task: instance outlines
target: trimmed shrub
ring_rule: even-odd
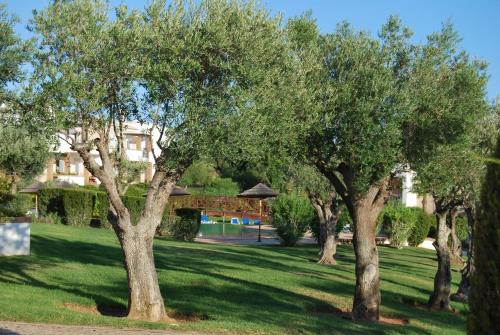
[[[82,190],[63,190],[62,195],[64,211],[65,216],[64,217],[66,225],[77,226],[89,226],[91,221],[93,212],[94,204],[94,193]]]
[[[164,223],[160,229],[166,229],[171,237],[177,240],[184,241],[193,241],[195,238],[199,230],[201,222],[201,211],[198,209],[184,208],[176,209],[176,217],[172,217],[164,216]]]
[[[63,224],[63,221],[61,217],[54,213],[49,213],[45,216],[36,218],[32,221],[35,223],[54,224]]]
[[[405,207],[401,204],[392,202],[387,204],[378,217],[377,225],[379,228],[380,232],[387,234],[393,247],[402,248],[407,241],[413,228],[417,222],[418,214],[417,209]]]
[[[274,226],[282,244],[286,246],[294,246],[302,237],[315,218],[316,214],[308,199],[298,196],[281,194],[272,202],[270,214],[273,227]]]
[[[417,246],[423,242],[428,235],[431,227],[435,224],[436,220],[434,215],[427,214],[424,210],[420,209],[415,209],[417,212],[417,219],[415,224],[411,230],[410,234],[408,238],[408,242],[410,246]]]

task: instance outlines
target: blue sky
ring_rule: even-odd
[[[281,12],[285,18],[296,16],[310,9],[315,17],[322,32],[332,32],[338,22],[345,20],[350,21],[355,28],[369,31],[375,34],[390,14],[399,15],[405,23],[413,30],[415,40],[423,42],[428,34],[441,28],[441,23],[450,20],[455,26],[463,40],[461,46],[474,57],[482,59],[488,62],[490,79],[488,86],[488,95],[491,100],[500,93],[500,24],[498,23],[500,11],[500,0],[378,0],[311,0],[307,1],[291,0],[260,0],[275,13]],[[39,9],[47,4],[49,0],[0,0],[7,3],[9,11],[15,13],[22,21],[17,27],[19,33],[24,37],[29,37],[25,27],[31,15],[32,9]],[[142,0],[109,0],[113,4],[124,3],[133,8],[143,8],[148,1]]]

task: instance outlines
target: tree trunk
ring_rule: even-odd
[[[461,280],[457,292],[451,296],[451,300],[456,301],[463,301],[467,302],[468,300],[471,283],[471,278],[474,271],[473,254],[473,238],[474,224],[475,220],[473,210],[472,208],[466,208],[465,211],[467,216],[468,226],[468,236],[467,261],[461,271]]]
[[[326,221],[325,215],[321,206],[315,206],[319,220],[319,237],[318,242],[320,247],[319,256],[323,255],[325,243],[326,243],[327,234]]]
[[[15,172],[14,171],[11,175],[11,180],[10,191],[11,195],[15,195],[17,192],[17,183],[18,181],[17,176]]]
[[[356,258],[356,265],[355,269],[356,277],[356,283],[352,314],[353,320],[363,320],[375,322],[379,321],[379,306],[381,301],[380,290],[379,263],[378,252],[375,239],[375,230],[377,217],[384,204],[374,207],[369,198],[366,197],[355,202],[353,208],[354,213],[353,218],[354,232],[353,241]]]
[[[336,253],[336,242],[335,235],[336,227],[338,219],[338,215],[334,215],[329,207],[324,207],[325,219],[325,225],[324,223],[325,231],[325,239],[319,261],[317,262],[320,264],[331,265],[335,265],[336,261],[334,257]]]
[[[451,258],[454,263],[463,264],[463,260],[461,256],[461,252],[462,248],[461,242],[456,233],[456,218],[458,214],[458,210],[454,207],[450,212],[451,240]]]
[[[438,225],[437,238],[434,244],[437,253],[438,263],[438,268],[434,280],[434,290],[428,302],[428,307],[437,310],[449,310],[450,308],[449,302],[451,282],[451,273],[450,250],[448,246],[448,241],[451,230],[447,224],[447,210],[437,212],[437,221]]]
[[[160,291],[154,262],[153,251],[153,242],[154,234],[141,232],[139,225],[131,228],[130,232],[123,233],[122,245],[125,258],[125,264],[127,275],[129,291],[128,310],[128,318],[151,321],[155,322],[160,321],[167,321],[167,317],[162,296]]]

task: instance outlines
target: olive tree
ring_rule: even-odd
[[[478,122],[486,117],[485,86],[486,82],[485,65],[478,61],[471,61],[466,53],[457,51],[458,37],[450,25],[445,25],[441,33],[431,35],[426,46],[421,51],[412,74],[411,91],[414,98],[415,117],[406,122],[405,141],[408,159],[413,169],[417,172],[418,190],[432,194],[436,203],[437,237],[434,243],[438,259],[438,266],[434,281],[434,289],[429,299],[428,306],[433,309],[450,309],[449,302],[451,282],[451,251],[448,244],[454,218],[448,218],[450,212],[455,215],[458,207],[463,207],[466,201],[469,205],[476,194],[482,170],[476,156],[474,136],[478,129]]]
[[[29,95],[20,93],[13,86],[19,86],[25,75],[22,65],[29,60],[31,50],[29,43],[24,42],[14,33],[14,25],[18,20],[6,11],[5,4],[0,4],[0,169],[9,177],[11,193],[15,193],[17,184],[20,178],[31,178],[42,172],[45,167],[49,152],[48,138],[41,131],[33,132],[27,129],[22,109],[25,105],[25,99]]]
[[[378,253],[375,238],[376,220],[390,193],[390,179],[409,162],[424,161],[429,158],[429,148],[454,142],[463,132],[466,125],[462,121],[471,110],[467,108],[443,108],[454,99],[440,100],[440,85],[449,82],[446,93],[457,92],[461,84],[472,78],[470,86],[464,86],[465,92],[458,94],[458,100],[463,101],[471,98],[470,106],[485,96],[481,88],[484,83],[484,77],[478,74],[479,69],[465,57],[458,57],[454,50],[454,34],[450,26],[445,25],[441,32],[431,35],[426,45],[414,45],[409,42],[411,31],[402,25],[399,19],[391,17],[381,30],[377,39],[365,32],[357,32],[347,24],[340,24],[335,33],[317,37],[315,45],[309,47],[309,53],[299,50],[306,79],[303,83],[304,93],[299,100],[303,108],[295,113],[300,121],[298,147],[303,148],[303,158],[313,165],[328,179],[342,199],[353,221],[354,234],[353,241],[356,259],[356,282],[352,313],[354,320],[379,320],[380,286]],[[446,74],[454,74],[450,80]]]
[[[166,319],[164,303],[158,283],[153,256],[153,239],[172,189],[190,163],[207,155],[232,156],[236,151],[241,156],[258,154],[271,141],[272,135],[259,133],[259,122],[270,122],[267,115],[274,115],[281,102],[272,96],[285,78],[281,74],[288,55],[279,20],[253,3],[220,0],[196,2],[174,1],[168,6],[162,1],[154,1],[144,12],[130,11],[124,6],[117,7],[112,19],[109,15],[109,9],[105,1],[76,0],[72,1],[55,1],[34,16],[32,26],[38,40],[39,53],[35,62],[37,84],[47,98],[47,118],[53,120],[73,149],[79,154],[90,173],[99,179],[109,198],[111,223],[123,249],[129,289],[128,317],[156,321]],[[159,152],[155,157],[155,171],[146,196],[144,207],[136,225],[132,225],[130,213],[121,198],[118,172],[125,157],[123,131],[128,120],[136,120],[151,125],[151,132],[157,131]],[[98,160],[91,154],[94,149],[99,153]]]

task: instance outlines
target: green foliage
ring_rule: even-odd
[[[316,215],[308,199],[297,195],[291,195],[281,194],[272,202],[270,215],[272,224],[275,228],[282,244],[286,246],[294,246],[303,236],[307,229],[315,218]]]
[[[6,201],[8,201],[11,197],[11,181],[10,179],[7,175],[0,171],[0,203]]]
[[[15,177],[15,183],[20,178],[30,178],[34,177],[42,172],[46,166],[49,155],[49,141],[40,133],[29,132],[22,128],[11,126],[0,127],[0,168],[7,174]]]
[[[216,178],[206,186],[205,186],[203,190],[203,194],[208,195],[234,196],[240,193],[240,189],[238,184],[229,178]]]
[[[185,208],[176,209],[176,217],[167,217],[163,219],[165,228],[168,232],[171,237],[177,240],[184,241],[193,241],[195,238],[199,230],[201,222],[201,211],[197,209]]]
[[[424,210],[420,209],[415,209],[417,212],[417,217],[416,222],[412,229],[408,238],[408,242],[410,246],[417,246],[425,240],[429,233],[431,227],[436,225],[436,219],[434,215],[427,214]]]
[[[5,90],[7,85],[13,82],[17,82],[21,79],[22,73],[21,65],[28,59],[29,55],[28,45],[23,43],[19,37],[15,34],[14,25],[18,22],[17,18],[9,14],[6,10],[6,3],[0,3],[0,101],[5,102],[8,94]]]
[[[90,222],[92,218],[94,205],[94,193],[82,190],[62,190],[62,203],[64,210],[64,217],[66,225],[77,226],[90,226]]]
[[[218,175],[213,165],[208,163],[204,161],[197,161],[190,166],[184,173],[182,177],[178,183],[180,185],[185,185],[189,186],[202,187],[211,184],[218,176]]]
[[[481,195],[481,209],[474,233],[474,262],[475,270],[472,275],[471,292],[469,296],[470,313],[469,313],[467,330],[468,334],[500,334],[500,306],[499,302],[500,298],[500,163],[488,163],[487,172]],[[494,158],[500,159],[500,137],[499,135]]]
[[[456,234],[460,241],[464,241],[467,240],[468,236],[468,223],[466,218],[464,217],[458,216],[456,219],[456,223],[455,228],[456,230]]]
[[[412,230],[417,223],[418,217],[418,209],[406,207],[399,203],[389,202],[384,208],[379,215],[377,220],[377,224],[380,228],[381,232],[387,234],[391,242],[391,245],[395,247],[400,248],[404,246],[411,234]]]
[[[17,194],[12,196],[11,195],[8,199],[4,199],[0,204],[0,217],[13,217],[26,216],[28,211],[34,208],[34,202],[32,196],[23,194]]]

